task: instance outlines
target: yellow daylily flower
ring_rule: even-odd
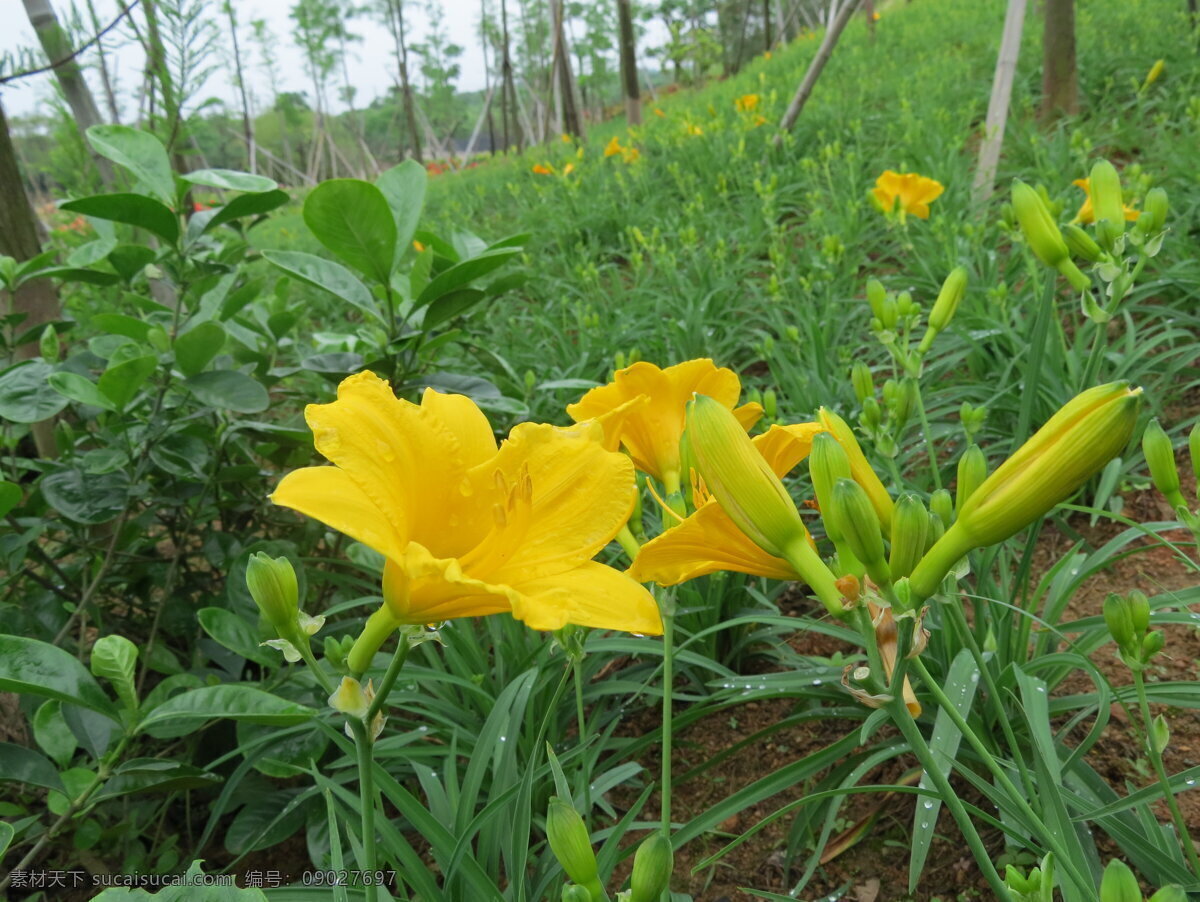
[[[270,499],[312,517],[378,551],[385,559],[383,594],[390,613],[401,623],[420,624],[508,611],[534,629],[554,630],[570,624],[651,634],[661,633],[660,615],[651,594],[627,575],[591,559],[617,535],[633,509],[636,491],[632,464],[624,455],[604,449],[602,425],[595,423],[564,429],[542,424],[521,423],[499,447],[485,414],[467,397],[426,390],[419,405],[395,397],[387,383],[368,371],[344,379],[333,403],[308,405],[305,413],[317,450],[335,465],[299,469],[285,476]]]
[[[1085,194],[1085,199],[1072,222],[1086,225],[1094,223],[1095,219],[1093,204],[1091,193],[1090,178],[1075,179],[1071,184],[1082,189]],[[1124,218],[1127,221],[1134,221],[1139,218],[1140,212],[1126,205],[1122,205]]]
[[[887,170],[876,179],[876,187],[870,192],[882,211],[889,213],[898,209],[901,213],[927,219],[930,213],[929,204],[943,193],[945,187],[935,180],[915,173],[898,173],[891,170]]]
[[[634,146],[629,148],[625,148],[622,152],[622,159],[627,164],[636,163],[640,158],[640,150]]]
[[[690,136],[702,136],[704,133],[702,128],[692,123],[686,123],[685,127],[686,133]]]
[[[762,407],[755,402],[735,407],[741,392],[740,378],[729,368],[717,368],[711,359],[699,358],[662,369],[652,363],[641,361],[616,372],[612,383],[590,390],[579,401],[567,406],[567,412],[577,423],[609,415],[643,395],[647,402],[628,410],[617,430],[609,429],[629,453],[638,469],[659,480],[670,494],[679,489],[681,476],[680,441],[684,432],[686,404],[694,394],[707,395],[732,410],[747,430],[762,416]]]
[[[759,94],[752,93],[747,94],[735,99],[735,109],[740,112],[754,111],[757,108],[761,98]]]
[[[551,166],[544,164],[535,164],[531,170],[534,174],[545,175],[554,175],[554,170]]]
[[[629,572],[638,581],[652,581],[664,586],[673,585],[717,571],[731,571],[778,579],[795,580],[801,578],[794,567],[783,559],[769,554],[741,531],[716,500],[708,494],[702,482],[696,479],[693,486],[694,513],[643,546]],[[773,425],[767,432],[753,438],[754,445],[775,474],[781,478],[807,457],[811,449],[813,435],[825,429],[819,422],[788,425]]]
[[[621,144],[619,136],[614,136],[607,144],[604,151],[604,155],[606,158],[620,154],[622,154],[625,150]]]
[[[665,118],[666,114],[661,108],[655,107],[653,111],[655,115],[661,118]]]

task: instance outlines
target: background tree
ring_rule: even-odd
[[[1048,121],[1060,115],[1072,115],[1078,112],[1078,81],[1076,57],[1074,0],[1044,0],[1043,61],[1043,70],[1041,119]]]
[[[399,77],[400,96],[405,121],[408,146],[412,156],[419,162],[423,159],[421,139],[417,121],[414,96],[409,74],[407,42],[403,0],[378,0],[377,10],[381,15],[393,38]]]
[[[247,92],[241,56],[236,14],[232,0],[223,0],[222,9],[228,21],[232,55],[234,66],[234,83],[240,97],[244,136],[249,172],[257,173],[257,155],[253,119]]]
[[[342,28],[338,9],[322,0],[299,0],[291,9],[291,17],[294,23],[293,38],[303,54],[305,69],[313,88],[315,115],[314,131],[306,169],[307,180],[315,181],[328,175],[336,176],[338,172],[336,164],[337,149],[329,137],[327,121],[327,85],[338,61],[338,36]],[[330,163],[325,165],[327,155]]]
[[[634,30],[631,0],[616,0],[619,29],[620,69],[627,121],[632,125],[641,124],[641,112],[639,79],[637,65],[636,37]]]
[[[445,11],[438,0],[427,0],[425,7],[428,25],[425,41],[413,45],[413,51],[420,59],[420,67],[427,104],[426,117],[431,141],[435,141],[445,150],[451,150],[454,133],[463,120],[461,106],[456,95],[455,83],[461,73],[461,65],[457,60],[462,56],[463,48],[450,40],[445,21]]]

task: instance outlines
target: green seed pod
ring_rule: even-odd
[[[1156,418],[1150,421],[1143,434],[1142,447],[1154,484],[1158,490],[1174,508],[1185,504],[1180,488],[1180,479],[1171,441]]]
[[[916,495],[907,492],[896,502],[891,529],[891,544],[889,562],[889,570],[893,581],[908,576],[926,550],[930,520],[930,514]]]
[[[865,490],[850,478],[838,478],[833,486],[831,515],[848,548],[865,567],[872,579],[880,586],[891,584],[891,575],[884,556],[884,546],[878,517]]]
[[[645,839],[638,848],[635,856],[631,880],[630,902],[656,902],[668,888],[673,869],[673,850],[669,839],[661,833],[656,832]]]
[[[1149,629],[1151,612],[1148,598],[1144,593],[1138,590],[1134,590],[1128,594],[1127,599],[1131,621],[1135,635],[1140,637],[1146,634]]]
[[[299,607],[297,578],[292,564],[286,557],[272,558],[261,552],[250,555],[246,571],[246,583],[252,597],[266,620],[281,638],[291,638],[297,628]]]
[[[987,477],[987,465],[986,458],[979,445],[971,444],[958,461],[955,507],[956,514],[961,514],[963,507],[971,496]]]
[[[546,826],[547,840],[555,857],[573,882],[591,890],[598,882],[597,862],[592,848],[588,831],[583,819],[571,804],[556,796],[552,796],[547,809]]]
[[[1076,257],[1092,263],[1098,262],[1104,255],[1103,251],[1093,238],[1082,228],[1074,224],[1069,224],[1063,228],[1064,239],[1070,252]]]
[[[939,489],[932,494],[930,500],[930,509],[941,521],[944,528],[948,528],[952,523],[954,516],[954,505],[950,492],[946,489]]]
[[[1120,650],[1126,651],[1136,646],[1136,635],[1127,599],[1114,593],[1107,596],[1103,606],[1103,613],[1106,625],[1110,634]]]
[[[1100,888],[1100,902],[1143,902],[1143,897],[1136,878],[1130,868],[1120,860],[1113,860],[1106,868],[1103,875]]]
[[[1094,218],[1097,223],[1107,221],[1113,229],[1115,237],[1119,238],[1124,230],[1124,208],[1120,177],[1114,166],[1106,160],[1099,160],[1092,168],[1089,178],[1090,191],[1094,213]]]
[[[867,281],[866,292],[867,299],[874,316],[882,321],[884,317],[883,312],[884,302],[887,296],[886,291],[882,283],[875,279]]]
[[[856,396],[860,404],[874,395],[874,386],[872,374],[869,366],[861,360],[856,362],[852,368],[851,379]]]
[[[1142,640],[1140,652],[1140,658],[1143,663],[1147,663],[1162,650],[1165,644],[1165,640],[1162,632],[1148,632]]]

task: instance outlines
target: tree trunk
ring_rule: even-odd
[[[0,253],[22,262],[42,252],[38,222],[26,194],[3,108],[0,103]],[[37,326],[60,318],[60,302],[53,283],[46,278],[27,282],[9,298],[12,307],[4,313],[24,313],[27,317],[14,327],[14,332],[24,332]],[[57,452],[53,429],[53,419],[32,425],[32,434],[40,457],[54,457]],[[39,348],[36,340],[13,349],[15,361],[29,359],[38,355]]]
[[[181,111],[172,76],[169,70],[158,24],[156,0],[142,0],[142,8],[146,21],[146,36],[144,42],[148,69],[161,92],[163,109],[167,122],[166,136],[164,143],[178,170],[183,172],[182,161],[175,149],[181,125]]]
[[[1009,0],[1002,39],[994,76],[993,87],[986,118],[984,139],[981,143],[978,166],[973,186],[973,202],[982,210],[984,204],[991,197],[1005,130],[1015,72],[1018,60],[1027,0]]]
[[[762,0],[762,10],[764,34],[764,52],[770,51],[772,44],[772,28],[770,0]]]
[[[505,153],[512,146],[514,139],[519,150],[524,146],[517,123],[517,98],[511,61],[510,40],[507,17],[507,0],[501,0],[502,33],[503,41],[502,66],[502,89]]]
[[[232,0],[225,0],[223,8],[228,18],[235,66],[236,85],[240,95],[242,110],[243,129],[248,156],[248,168],[251,173],[257,173],[257,151],[252,118],[244,78],[238,39],[236,16]]]
[[[554,31],[553,72],[557,87],[558,105],[561,115],[560,125],[564,133],[579,137],[583,137],[583,131],[571,68],[570,57],[564,33],[562,0],[551,0],[552,27]]]
[[[868,28],[869,42],[874,43],[876,36],[876,28],[874,0],[864,0],[863,5]]]
[[[1073,115],[1078,112],[1078,80],[1076,60],[1074,0],[1044,0],[1043,73],[1041,118],[1043,122],[1051,121],[1061,115]]]
[[[790,130],[800,115],[824,67],[830,58],[842,32],[861,1],[859,0],[846,0],[835,18],[828,28],[821,45],[796,93],[793,97],[780,124],[781,132]],[[781,142],[782,135],[778,135],[775,140],[776,145]]]
[[[616,0],[619,26],[619,39],[620,66],[627,121],[628,125],[638,125],[642,122],[639,83],[637,68],[636,43],[630,0]]]
[[[396,48],[396,53],[399,72],[402,100],[409,147],[413,157],[419,162],[423,162],[423,152],[415,110],[415,104],[407,67],[407,49],[404,19],[403,0],[389,0],[388,7],[390,26]]]
[[[85,135],[87,128],[103,123],[93,96],[76,58],[71,55],[73,50],[49,0],[24,0],[24,6],[30,22],[51,65],[62,60],[53,70],[63,94],[70,108],[85,145],[99,171],[102,183],[106,186],[114,185],[114,174],[110,161],[92,152]]]

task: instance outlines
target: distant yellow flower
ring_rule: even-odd
[[[561,138],[562,142],[568,144],[572,143],[572,136],[566,133],[562,133]]]
[[[731,571],[772,578],[793,580],[801,578],[792,564],[767,552],[741,531],[714,497],[709,496],[702,482],[696,478],[693,485],[694,513],[643,546],[629,572],[638,581],[652,581],[662,585],[673,585],[717,571]],[[752,439],[754,446],[777,476],[781,478],[809,455],[813,435],[825,428],[817,422],[789,425],[774,425],[766,432]]]
[[[575,163],[568,162],[564,167],[562,175],[566,176],[572,173],[575,169]]]
[[[623,149],[622,154],[623,161],[627,164],[636,163],[640,158],[640,152],[638,148],[633,147]]]
[[[1151,67],[1146,76],[1141,89],[1144,90],[1158,80],[1165,70],[1165,61],[1159,58]]]
[[[765,60],[769,60],[773,57],[771,51],[765,51],[763,55],[763,59]]]
[[[661,117],[665,117],[666,115],[664,111],[660,108],[656,107],[654,109],[654,115]]]
[[[760,100],[760,95],[751,93],[741,96],[735,100],[735,109],[740,112],[753,111],[758,107]]]
[[[752,121],[751,126],[752,128],[756,128],[761,126],[767,123],[768,121],[766,117],[760,114],[757,114]]]
[[[400,623],[419,624],[506,612],[535,629],[554,630],[569,624],[656,634],[662,631],[658,609],[651,595],[628,575],[591,560],[619,532],[633,509],[636,491],[632,461],[604,447],[599,423],[564,429],[542,424],[520,423],[499,447],[485,415],[468,397],[426,390],[419,405],[396,397],[386,382],[368,371],[344,379],[333,403],[309,405],[304,412],[317,450],[335,466],[306,467],[287,474],[271,496],[273,502],[313,517],[380,553],[384,558],[383,594],[389,612]]]
[[[728,368],[717,368],[711,359],[702,357],[662,369],[651,363],[642,361],[617,371],[609,384],[589,390],[578,402],[567,406],[567,413],[577,422],[602,418],[644,396],[645,402],[630,409],[615,431],[608,436],[612,447],[623,444],[637,468],[661,481],[669,494],[679,490],[681,479],[680,441],[683,435],[687,402],[697,393],[707,395],[732,410],[747,430],[762,416],[762,407],[755,402],[735,407],[742,392],[738,375]]]
[[[607,158],[623,153],[624,149],[621,144],[619,136],[614,136],[607,144],[604,151],[604,156]]]
[[[543,175],[554,175],[554,170],[551,166],[543,164],[535,164],[531,171],[536,174]]]
[[[881,18],[881,14],[875,10],[872,15],[872,21],[878,22]]]
[[[913,215],[922,219],[927,219],[930,213],[929,204],[943,193],[945,187],[935,180],[913,173],[898,173],[888,169],[876,180],[876,187],[870,192],[882,211],[889,213],[898,209],[901,214]]]
[[[425,252],[425,245],[421,242],[413,239],[412,245],[415,250],[419,253]]]
[[[689,122],[685,125],[686,133],[691,136],[701,136],[704,134],[703,130],[699,126]]]
[[[1084,178],[1075,180],[1071,183],[1085,192],[1085,198],[1076,215],[1074,222],[1084,224],[1092,224],[1095,220],[1093,205],[1091,195],[1090,179]],[[1139,211],[1123,204],[1123,213],[1126,221],[1136,221],[1139,217]]]

